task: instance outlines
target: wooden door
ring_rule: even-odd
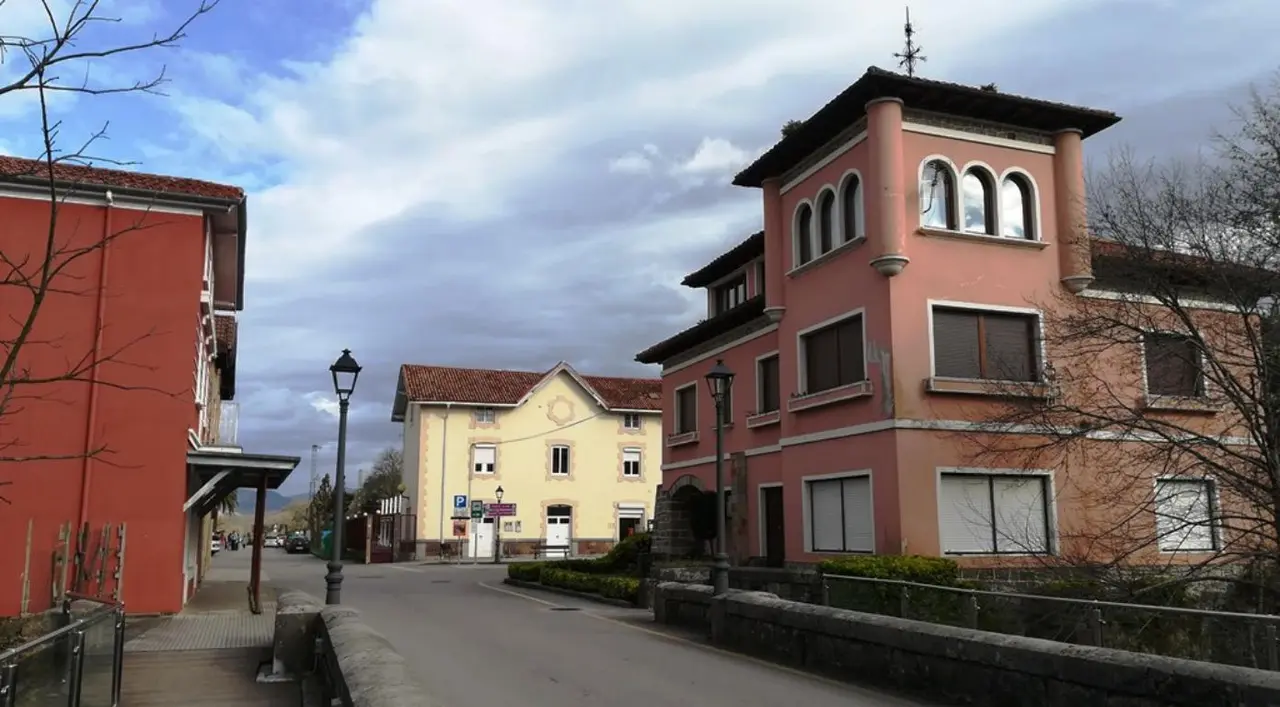
[[[764,545],[763,552],[767,566],[774,567],[782,567],[785,563],[785,525],[783,499],[783,488],[779,486],[762,488],[763,504]]]

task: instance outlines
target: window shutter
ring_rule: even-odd
[[[1045,479],[1041,477],[1018,477],[1006,478],[997,476],[992,478],[995,507],[996,548],[999,552],[1020,553],[1039,553],[1048,551],[1048,539],[1046,518]]]
[[[974,313],[937,308],[933,310],[933,335],[935,375],[942,377],[977,379],[981,377],[981,367],[979,357],[978,316]]]
[[[474,471],[477,473],[493,473],[496,460],[496,448],[491,446],[475,446],[473,450]]]
[[[757,412],[771,412],[779,409],[779,360],[776,355],[767,359],[760,360],[759,369],[761,393],[761,409]]]
[[[1035,352],[1035,319],[1031,316],[996,313],[983,313],[986,356],[986,367],[984,378],[993,380],[1032,381],[1038,379]]]
[[[1194,551],[1214,549],[1215,543],[1211,514],[1212,494],[1209,482],[1198,480],[1167,480],[1158,482],[1156,504],[1158,543],[1161,550],[1170,551]]]
[[[941,477],[939,506],[943,551],[950,553],[990,553],[995,551],[991,530],[992,512],[988,477],[980,477],[945,474]]]
[[[844,321],[837,325],[836,332],[838,340],[839,362],[838,385],[846,385],[862,381],[865,377],[864,351],[864,345],[862,333],[862,316],[858,315]]]
[[[806,382],[804,393],[814,393],[836,387],[839,383],[839,372],[838,359],[839,349],[836,328],[827,328],[805,336],[804,350],[805,354]]]
[[[873,537],[873,507],[871,493],[870,477],[863,476],[843,479],[844,525],[844,544],[847,551],[874,552]]]
[[[1199,356],[1194,343],[1189,338],[1178,335],[1162,333],[1146,333],[1144,337],[1145,360],[1149,392],[1156,395],[1191,396],[1199,395],[1202,390]]]
[[[678,392],[677,407],[677,433],[684,433],[696,429],[696,389],[686,388]]]
[[[841,480],[836,480],[809,482],[812,546],[814,552],[831,551],[843,551],[844,529],[842,517],[842,501]]]

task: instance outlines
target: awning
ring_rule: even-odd
[[[201,515],[210,512],[217,503],[233,490],[243,488],[257,489],[264,478],[268,489],[278,489],[300,462],[300,457],[246,453],[236,450],[206,449],[188,451],[187,460],[188,466],[196,475],[201,487],[184,503],[184,511],[194,509]]]

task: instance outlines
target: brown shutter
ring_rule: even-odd
[[[864,345],[862,333],[862,314],[843,321],[836,325],[838,339],[839,359],[839,385],[847,385],[865,380]]]
[[[771,412],[779,409],[779,358],[775,356],[761,361],[759,366],[761,391],[761,409],[757,412]]]
[[[697,430],[696,413],[696,388],[687,388],[679,391],[677,404],[678,412],[678,425],[677,434]]]
[[[838,359],[839,353],[837,332],[834,326],[805,335],[804,347],[806,372],[806,388],[803,393],[815,393],[835,387],[839,384],[839,368]]]
[[[983,312],[986,356],[984,377],[991,380],[1034,381],[1038,379],[1036,356],[1035,318],[1032,316]]]
[[[1188,338],[1180,335],[1163,333],[1146,333],[1144,337],[1145,359],[1148,391],[1152,394],[1191,397],[1201,394],[1202,388],[1198,353],[1193,342]]]
[[[978,317],[978,313],[938,308],[934,308],[933,314],[934,374],[943,377],[974,379],[981,378],[982,372],[980,363]]]

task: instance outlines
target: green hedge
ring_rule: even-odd
[[[960,580],[958,565],[950,559],[922,556],[862,556],[825,560],[819,566],[824,575],[833,575],[827,582],[827,598],[831,606],[865,612],[951,624],[964,624],[968,615],[968,600],[962,593],[852,580],[839,581],[838,576],[907,582],[944,587],[965,587],[965,583]]]
[[[543,585],[587,593],[596,594],[611,598],[620,599],[635,603],[639,597],[640,582],[637,578],[592,574],[548,567],[541,570],[541,581]]]
[[[641,556],[648,554],[651,546],[651,539],[649,533],[640,533],[629,537],[615,544],[608,554],[598,558],[590,559],[575,558],[549,561],[543,564],[544,567],[588,574],[637,576],[640,572]]]
[[[507,565],[507,572],[509,578],[523,581],[536,582],[540,581],[542,571],[545,563],[537,562],[522,562],[516,563],[514,562]]]
[[[824,574],[904,581],[945,586],[955,586],[959,580],[959,569],[957,564],[950,559],[922,556],[882,556],[876,555],[823,560],[819,566]]]

